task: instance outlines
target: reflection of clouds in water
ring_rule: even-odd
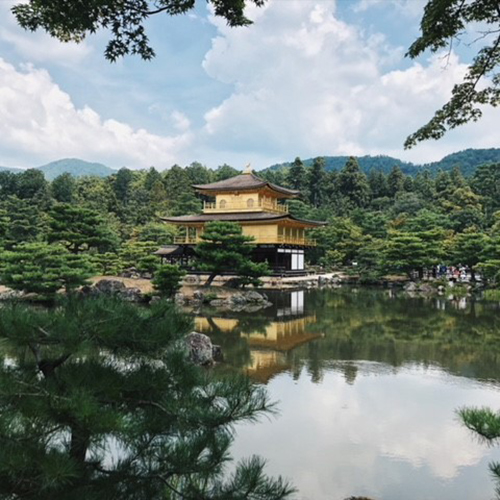
[[[429,498],[462,500],[490,498],[494,487],[489,478],[487,464],[499,452],[471,439],[471,435],[458,421],[455,410],[464,405],[476,406],[483,405],[500,406],[500,392],[465,378],[452,377],[438,370],[414,366],[395,369],[379,363],[354,363],[358,369],[354,385],[346,384],[342,362],[325,373],[322,384],[313,384],[305,375],[295,382],[287,375],[278,376],[269,386],[271,397],[279,400],[280,418],[260,425],[239,429],[235,451],[239,457],[257,453],[270,460],[270,473],[284,475],[293,479],[303,498],[340,500],[355,493],[388,500],[405,491],[405,499],[419,499],[420,482],[430,489]],[[468,467],[477,467],[473,475],[466,473],[467,481],[460,474]]]

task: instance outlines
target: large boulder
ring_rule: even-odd
[[[124,288],[126,289],[120,292],[119,293],[119,297],[126,301],[131,302],[142,302],[145,300],[144,296],[139,288]]]
[[[214,360],[214,347],[209,337],[204,334],[196,332],[192,332],[186,336],[184,340],[188,351],[190,360],[197,365],[205,366],[213,364]]]
[[[266,298],[261,294],[255,291],[249,291],[244,294],[245,299],[249,302],[266,302]]]
[[[186,303],[186,299],[185,295],[179,292],[175,294],[175,298],[174,299],[176,304],[179,305],[184,305],[185,301]]]
[[[121,293],[125,291],[127,287],[123,282],[119,280],[109,279],[102,279],[95,284],[94,287],[97,292],[108,295],[115,295]]]
[[[104,295],[114,296],[129,302],[143,302],[146,300],[145,296],[139,288],[128,288],[122,281],[114,279],[102,279],[93,286],[91,287],[82,287],[81,292],[84,295],[89,295],[93,296]]]
[[[417,291],[418,287],[416,283],[412,281],[412,282],[407,283],[404,287],[404,290],[408,292],[413,292]]]
[[[209,302],[209,304],[210,306],[215,307],[224,307],[228,305],[226,301],[223,299],[214,299]]]
[[[238,305],[243,305],[247,304],[248,301],[246,297],[241,293],[237,293],[235,294],[230,296],[229,300],[231,304]]]

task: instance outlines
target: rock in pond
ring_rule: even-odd
[[[205,366],[213,364],[216,358],[222,358],[222,353],[219,346],[214,346],[208,336],[204,334],[196,332],[192,332],[186,336],[184,340],[189,352],[189,357],[192,362],[197,365]]]

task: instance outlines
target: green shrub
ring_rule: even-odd
[[[170,298],[174,296],[181,286],[181,280],[185,275],[185,271],[174,265],[165,264],[158,267],[152,281],[154,289],[162,296]]]
[[[500,289],[488,289],[490,290],[485,290],[483,293],[483,297],[485,300],[494,301],[500,301]]]

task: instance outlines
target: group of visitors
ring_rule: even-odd
[[[447,266],[443,264],[436,266],[436,273],[437,277],[441,278],[446,277],[451,281],[460,282],[469,282],[472,276],[471,269],[467,266],[462,265],[460,264],[456,266]],[[475,278],[478,279],[477,273]]]

